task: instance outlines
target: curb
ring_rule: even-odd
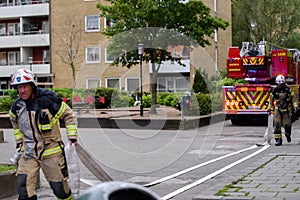
[[[214,114],[196,117],[187,118],[183,120],[179,119],[162,119],[140,118],[133,118],[129,115],[120,117],[108,118],[94,117],[96,118],[88,117],[78,117],[78,128],[101,128],[124,129],[142,129],[165,130],[185,130],[192,129],[208,125],[212,123],[216,123],[221,121],[225,121],[225,115],[222,113],[214,113]],[[9,117],[5,116],[6,117],[0,117],[0,128],[12,128]],[[60,120],[61,127],[65,127],[64,122]]]

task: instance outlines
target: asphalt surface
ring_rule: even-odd
[[[239,200],[237,199],[244,200],[256,199],[263,200],[267,199],[284,200],[296,200],[300,199],[300,155],[299,148],[300,140],[298,128],[300,128],[300,122],[296,121],[293,135],[296,135],[291,144],[286,144],[279,147],[274,147],[274,143],[267,151],[272,148],[276,148],[276,151],[271,150],[262,157],[241,170],[235,174],[231,174],[227,182],[220,182],[210,189],[203,191],[199,191],[199,195],[196,195],[192,200]],[[1,154],[0,159],[0,163],[7,163],[9,159],[13,156],[15,146],[12,129],[4,129],[4,143],[0,143],[0,150]],[[51,190],[42,173],[41,174],[41,178],[40,189],[37,190],[38,197],[39,199],[48,200],[56,199]],[[91,182],[98,182],[97,178],[81,163],[80,164],[81,177],[84,177]],[[83,181],[80,185],[80,191],[82,193],[91,187]],[[163,115],[159,116],[151,116],[156,119],[162,119],[167,116],[168,119],[170,116],[170,111],[165,111]],[[173,111],[175,116],[172,117],[176,118],[181,117],[179,111]],[[16,195],[2,200],[18,199]],[[143,118],[146,119],[147,117],[151,119],[150,115],[146,112]],[[135,114],[130,116],[136,118],[140,117],[138,112]],[[127,118],[129,115],[123,114],[117,117]],[[222,191],[221,196],[216,196],[216,193]],[[80,134],[84,134],[82,130]],[[118,116],[115,113],[114,117]],[[101,148],[99,145],[99,152]],[[83,130],[88,131],[88,129]]]

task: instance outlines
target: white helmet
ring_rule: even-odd
[[[14,86],[16,86],[21,84],[28,83],[32,82],[36,87],[37,85],[37,84],[34,78],[34,76],[33,72],[27,69],[18,69],[14,74],[12,77],[11,81],[11,85]]]
[[[278,75],[276,78],[276,82],[275,80],[276,84],[281,84],[285,83],[285,77],[282,75]]]

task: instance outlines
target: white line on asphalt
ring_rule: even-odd
[[[179,194],[196,186],[212,178],[229,169],[245,161],[262,152],[269,148],[270,146],[271,145],[267,144],[265,146],[253,153],[239,160],[235,161],[235,162],[220,169],[212,173],[205,177],[198,180],[175,191],[166,195],[161,198],[162,200],[166,200],[170,199]]]
[[[162,178],[149,183],[144,185],[146,187],[150,187],[168,180],[174,178],[178,176],[186,173],[204,166],[215,162],[226,158],[232,156],[249,150],[254,149],[258,147],[257,145],[253,145],[253,146],[237,151],[214,159],[208,161],[194,166],[183,170],[165,177]]]
[[[100,183],[103,183],[101,181],[97,180],[92,180],[88,179],[80,178],[80,181],[90,186],[94,186]]]

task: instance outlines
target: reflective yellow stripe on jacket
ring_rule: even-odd
[[[16,119],[16,115],[10,110],[9,111],[9,115],[12,117],[10,118]]]
[[[65,111],[66,109],[66,103],[64,102],[62,102],[61,106],[57,113],[56,114],[52,119],[50,122],[50,124],[39,124],[39,129],[43,131],[48,131],[52,129],[52,126],[58,122],[59,122],[59,119]]]
[[[68,125],[66,127],[67,136],[77,136],[77,126],[72,124]]]
[[[14,129],[14,137],[16,141],[22,140],[23,138],[23,136],[22,131],[21,133],[19,128],[15,128],[17,129]]]
[[[66,109],[66,103],[64,102],[62,102],[61,106],[57,113],[56,114],[52,119],[50,123],[51,127],[52,126],[56,123],[58,123],[56,122],[60,120],[58,119],[62,116]]]
[[[55,147],[50,149],[48,149],[43,152],[43,156],[41,157],[45,157],[48,156],[62,152],[62,150],[60,146]]]

